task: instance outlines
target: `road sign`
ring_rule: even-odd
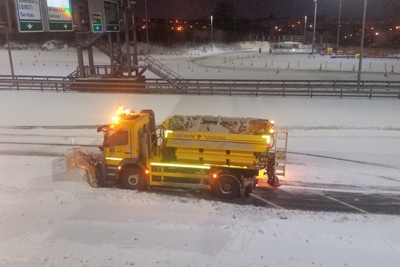
[[[113,1],[105,1],[103,2],[104,6],[104,11],[106,28],[106,32],[118,32],[120,31],[120,27],[119,8],[118,3]]]
[[[48,21],[49,31],[73,31],[72,11],[71,0],[46,0],[47,2]],[[27,0],[30,1],[35,1],[33,0]]]
[[[16,9],[17,13],[18,25],[19,32],[43,32],[43,25],[41,13],[40,0],[16,0]]]
[[[103,32],[102,21],[102,17],[101,13],[92,13],[91,16],[92,32],[95,33],[99,33]]]

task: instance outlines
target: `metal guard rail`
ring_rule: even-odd
[[[65,77],[18,76],[15,76],[13,80],[11,76],[0,76],[0,90],[26,90],[70,92],[104,92],[150,94],[177,94],[200,95],[223,95],[272,96],[291,97],[289,96],[304,97],[335,97],[339,98],[350,97],[377,98],[395,98],[400,99],[400,81],[362,81],[361,86],[357,87],[357,81],[349,80],[336,80],[332,81],[314,80],[197,80],[191,79],[179,84],[179,87],[160,79],[149,79],[144,83],[134,83],[124,79],[85,79],[81,80],[71,79],[65,79]]]

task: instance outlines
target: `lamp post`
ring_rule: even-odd
[[[136,2],[137,1],[130,1],[132,0],[128,1],[130,2],[131,6],[130,5],[132,17],[133,30],[133,34],[134,50],[134,63],[136,71],[137,71],[138,60],[137,49],[137,43],[136,30],[136,26],[134,14],[134,9]]]
[[[149,42],[148,27],[148,23],[147,8],[147,0],[145,0],[145,11],[146,27],[146,46],[147,54],[149,54]]]
[[[125,1],[127,2],[123,2],[124,4],[125,9],[124,10],[123,16],[125,31],[125,37],[126,55],[126,59],[128,76],[131,77],[132,75],[132,65],[131,60],[132,62],[131,56],[129,40],[129,28],[128,15],[130,7],[130,3],[129,0]]]
[[[6,36],[7,48],[9,57],[10,67],[13,80],[15,75],[11,51],[9,39],[9,31],[10,31],[12,27],[11,20],[9,4],[9,0],[6,0],[4,4],[5,4],[6,10],[7,23]]]
[[[310,53],[312,54],[314,53],[315,39],[316,27],[316,23],[317,7],[317,0],[314,0],[315,4],[314,19],[313,34],[312,52]]]
[[[211,16],[211,51],[213,51],[213,16]]]
[[[361,40],[361,46],[359,60],[358,77],[357,84],[359,88],[360,85],[361,75],[362,65],[362,61],[364,46],[365,25],[366,18],[367,0],[364,0],[364,4],[363,19],[362,29]]]
[[[338,50],[339,48],[339,43],[340,27],[341,14],[342,0],[340,0],[339,5],[339,11],[338,24],[337,39],[336,49]]]
[[[305,46],[306,42],[306,36],[307,22],[307,16],[305,16],[304,31],[304,40],[303,41]]]

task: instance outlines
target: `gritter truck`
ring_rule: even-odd
[[[284,163],[286,156],[286,149],[277,149],[278,135],[274,128],[274,122],[266,119],[194,115],[174,115],[167,118],[157,127],[154,112],[150,110],[142,110],[138,112],[131,110],[125,110],[120,106],[110,124],[99,126],[97,132],[103,132],[103,142],[99,149],[100,153],[90,153],[82,147],[73,147],[66,152],[67,164],[67,169],[81,168],[86,169],[89,177],[89,183],[93,186],[105,186],[118,185],[127,189],[140,190],[146,190],[155,187],[162,187],[213,190],[219,197],[230,199],[243,195],[248,196],[256,187],[260,179],[271,186],[280,187],[280,181],[277,174],[284,176]]]

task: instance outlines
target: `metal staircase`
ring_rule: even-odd
[[[146,56],[144,60],[146,67],[155,74],[159,76],[159,77],[172,84],[176,84],[181,82],[185,79],[184,78],[160,62],[150,56]]]
[[[127,64],[127,61],[126,54],[116,47],[113,44],[111,52],[108,43],[103,39],[99,39],[94,45],[98,50],[105,54],[109,57],[112,58],[115,63],[116,64],[120,67],[122,67]]]
[[[146,68],[166,81],[172,84],[176,84],[181,82],[184,78],[160,62],[148,55],[144,59],[144,66],[140,67]],[[128,68],[127,63],[127,58],[126,53],[122,52],[121,49],[114,45],[112,45],[112,51],[106,41],[102,38],[98,38],[93,44],[98,50],[105,54],[109,57],[113,59],[113,60],[116,65],[118,72],[126,72]],[[132,56],[131,60],[132,64],[134,62],[133,55]],[[140,66],[132,66],[137,68]]]
[[[276,175],[281,177],[285,177],[286,159],[287,152],[287,148],[288,132],[286,131],[277,131],[275,134],[275,143],[274,147],[275,161],[275,167]]]

